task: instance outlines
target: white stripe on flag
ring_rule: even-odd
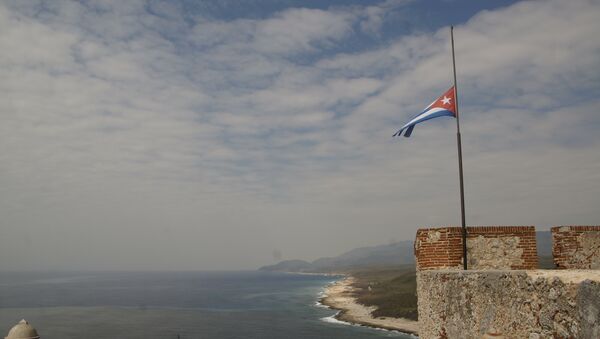
[[[421,120],[425,119],[430,116],[438,112],[446,110],[448,110],[444,108],[437,107],[427,111],[426,111],[417,116],[410,121],[401,128],[403,129],[413,124],[417,123]]]

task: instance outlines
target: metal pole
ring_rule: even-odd
[[[462,153],[461,139],[459,119],[458,96],[456,74],[456,68],[454,46],[453,30],[453,26],[451,26],[451,34],[452,56],[453,67],[454,85],[454,91],[456,111],[457,140],[458,156],[459,168],[460,190],[461,211],[462,231],[463,262],[463,269],[467,271],[467,233],[465,217],[464,190],[463,174]]]

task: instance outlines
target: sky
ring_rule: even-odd
[[[461,225],[455,120],[444,116],[418,125],[410,138],[391,138],[395,131],[453,84],[449,26],[454,24],[458,91],[464,162],[466,217],[467,225],[535,225],[541,231],[555,225],[600,224],[600,4],[599,0],[497,1],[438,0],[336,1],[234,0],[212,1],[7,1],[0,4],[0,270],[226,270],[251,269],[283,259],[312,259],[339,254],[353,248],[413,239],[417,228]]]

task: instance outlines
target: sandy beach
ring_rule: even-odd
[[[340,311],[336,317],[338,320],[368,326],[392,330],[396,330],[407,333],[418,335],[418,322],[412,320],[401,318],[382,317],[374,318],[371,313],[376,307],[363,305],[356,302],[354,295],[354,289],[353,284],[355,281],[353,277],[347,277],[327,287],[325,295],[320,301],[323,304]]]

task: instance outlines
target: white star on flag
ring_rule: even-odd
[[[415,116],[398,131],[393,136],[399,136],[404,132],[405,138],[410,136],[415,125],[421,122],[441,116],[445,116],[456,117],[455,89],[453,85],[451,88],[447,90],[444,94],[440,96],[428,106],[422,112]]]

